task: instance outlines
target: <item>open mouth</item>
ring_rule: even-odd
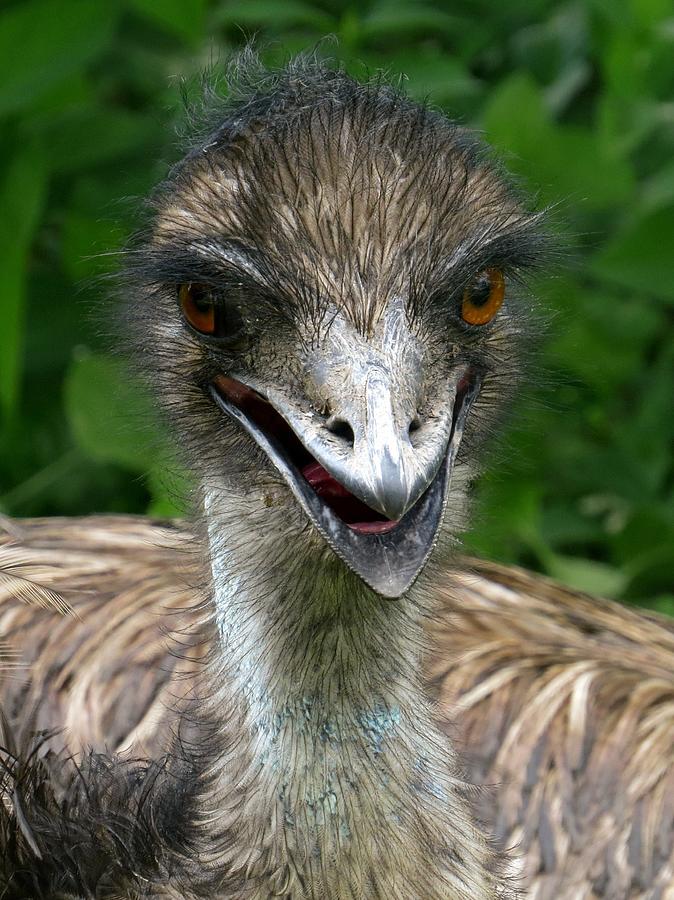
[[[309,463],[302,468],[302,474],[317,494],[333,511],[344,522],[354,531],[361,534],[381,534],[389,532],[399,524],[399,520],[391,520],[369,507],[350,492],[333,477],[327,471],[321,464],[315,461]]]
[[[239,422],[264,451],[283,476],[295,497],[320,533],[338,556],[377,593],[390,598],[398,597],[409,588],[432,551],[446,503],[450,475],[469,409],[479,390],[480,380],[478,374],[467,368],[459,380],[454,401],[452,423],[445,458],[424,492],[400,520],[389,519],[363,502],[339,482],[317,461],[285,419],[260,393],[236,379],[223,375],[216,377],[209,388],[214,401],[229,416]]]
[[[283,450],[287,459],[311,487],[319,498],[328,506],[339,519],[355,532],[361,534],[381,534],[389,532],[398,525],[398,521],[389,519],[367,505],[344,487],[320,464],[304,446],[290,426],[271,404],[256,391],[241,382],[226,376],[220,376],[215,379],[214,385],[220,396],[236,406],[257,428],[271,437]]]

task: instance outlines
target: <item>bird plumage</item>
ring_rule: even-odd
[[[194,553],[194,537],[175,525],[158,526],[136,519],[89,519],[15,522],[2,547],[9,564],[4,570],[10,578],[18,571],[38,591],[46,585],[74,610],[70,616],[55,608],[31,609],[14,591],[5,592],[2,625],[9,648],[27,648],[25,679],[9,671],[2,684],[2,705],[5,712],[3,833],[5,896],[18,898],[30,883],[35,897],[70,896],[177,897],[268,897],[268,876],[259,888],[255,876],[240,871],[244,864],[252,869],[265,847],[254,841],[246,845],[246,858],[229,874],[218,863],[219,854],[237,845],[234,836],[251,815],[240,807],[247,791],[233,797],[224,829],[217,819],[204,829],[202,795],[214,792],[213,775],[223,754],[229,760],[227,783],[238,765],[241,779],[248,749],[232,714],[227,735],[203,713],[203,705],[226,703],[236,710],[241,700],[232,692],[203,696],[203,682],[218,642],[217,633],[205,626],[210,640],[204,641],[204,608],[198,587],[204,580],[204,558]],[[350,776],[358,779],[360,752],[385,757],[388,734],[387,710],[362,711],[358,725],[367,749],[345,745]],[[440,774],[419,758],[414,795],[448,802]],[[380,871],[357,889],[378,897],[377,879],[388,876],[394,896],[408,896],[409,880],[397,877],[383,855]],[[470,897],[483,890],[477,866],[470,882],[445,889],[449,896]],[[319,742],[329,745],[340,738],[342,723],[324,719]],[[283,870],[276,875],[280,896],[294,896],[293,877]],[[431,872],[417,889],[420,896],[434,896],[436,876]],[[363,803],[381,803],[381,788],[375,783]],[[334,799],[317,797],[310,805],[327,802],[320,821],[333,809]],[[455,769],[457,795],[471,792]],[[303,695],[303,717],[311,718],[311,694]],[[108,587],[102,596],[93,588],[103,578]],[[401,795],[398,815],[403,816],[407,798]],[[316,740],[300,722],[306,741]],[[224,846],[214,846],[213,829]],[[276,734],[284,721],[270,723]],[[60,721],[67,728],[52,735]],[[369,860],[372,847],[360,851]],[[328,897],[338,889],[327,886]]]
[[[127,520],[10,524],[4,551],[2,633],[12,652],[23,651],[28,682],[6,678],[2,839],[6,896],[249,898],[484,900],[511,895],[510,841],[540,853],[541,882],[560,859],[559,885],[566,885],[575,845],[550,837],[559,822],[576,841],[583,816],[561,815],[559,800],[576,809],[572,781],[549,776],[550,806],[537,816],[524,787],[514,802],[511,785],[544,763],[546,730],[524,760],[489,755],[501,726],[504,745],[520,748],[518,709],[499,703],[501,680],[523,692],[542,664],[499,672],[498,628],[486,657],[478,647],[453,646],[474,585],[452,563],[479,451],[516,395],[533,321],[521,282],[546,256],[540,213],[532,213],[478,141],[439,114],[409,101],[380,81],[362,85],[313,59],[300,59],[279,72],[265,73],[248,57],[227,100],[216,100],[189,152],[154,196],[151,220],[128,254],[117,305],[133,355],[172,427],[196,485],[193,533]],[[599,679],[581,665],[563,672],[542,697],[580,677],[571,702],[574,762],[594,760],[577,725]],[[593,886],[638,885],[644,866],[631,872],[629,851],[653,858],[659,879],[668,845],[635,837],[627,846],[627,875],[590,866]],[[434,702],[420,674],[433,621],[449,624],[442,653],[447,669]],[[476,782],[503,779],[505,806],[462,776],[456,745],[463,745]],[[488,571],[477,598],[506,588]],[[659,786],[649,810],[666,808]],[[486,704],[493,721],[483,724],[480,704]],[[42,605],[27,614],[26,597]],[[488,821],[477,828],[475,809]]]
[[[464,559],[446,570],[438,591],[438,612],[426,625],[430,649],[425,665],[425,690],[434,703],[436,721],[458,747],[465,775],[467,796],[499,847],[513,852],[516,885],[531,898],[666,898],[672,881],[674,814],[674,625],[668,620],[575,592],[538,576],[493,563]],[[119,806],[133,811],[142,789],[129,804],[129,775],[136,759],[149,781],[164,778],[164,769],[147,769],[149,759],[160,760],[167,733],[179,727],[180,698],[189,697],[208,650],[203,642],[201,606],[194,589],[201,579],[190,533],[183,526],[115,516],[76,520],[37,520],[12,523],[13,532],[2,537],[0,568],[58,593],[72,606],[76,619],[54,608],[36,609],[7,591],[0,606],[3,635],[27,668],[5,672],[0,692],[11,733],[22,734],[28,709],[35,711],[31,726],[40,731],[61,727],[37,756],[65,751],[87,764],[89,746],[105,756],[93,763],[104,768],[108,753],[123,753],[129,761],[118,775]],[[139,838],[153,833],[141,815],[145,830],[136,835],[136,853],[146,863],[162,844],[143,845]],[[101,849],[69,863],[73,867],[92,857],[100,867]],[[24,823],[17,819],[8,824],[20,835]],[[131,844],[131,823],[123,839]],[[25,800],[30,813],[30,781]],[[131,849],[120,859],[133,860]]]
[[[194,802],[211,829],[200,856],[208,869],[245,874],[252,886],[288,894],[403,897],[411,883],[422,896],[490,897],[500,889],[495,857],[471,821],[452,749],[437,732],[417,674],[423,643],[422,619],[429,611],[425,574],[399,604],[381,602],[406,592],[432,552],[436,559],[451,553],[478,444],[491,434],[515,388],[528,326],[517,301],[525,271],[541,262],[545,245],[540,214],[529,211],[478,141],[439,114],[407,100],[380,81],[365,86],[313,60],[300,60],[271,75],[246,63],[233,94],[212,104],[211,123],[154,196],[152,221],[128,256],[122,299],[132,351],[179,438],[186,463],[196,472],[201,546],[209,548],[204,595],[223,652],[213,653],[201,708],[214,759],[205,767],[210,781]],[[484,269],[508,273],[511,300],[492,326],[470,330],[459,319],[465,287]],[[333,496],[336,483],[361,504],[350,525],[312,488],[306,465],[318,466]],[[213,323],[234,314],[236,334],[204,334],[198,305],[214,308]],[[186,319],[186,298],[197,316]]]

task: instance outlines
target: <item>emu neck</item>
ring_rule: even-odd
[[[434,726],[419,676],[423,645],[422,612],[414,600],[384,601],[348,572],[331,553],[317,544],[308,558],[299,554],[291,538],[251,556],[249,540],[217,528],[209,515],[209,536],[218,651],[213,663],[208,714],[220,754],[210,762],[208,789],[202,799],[223,834],[217,862],[232,872],[246,873],[252,896],[372,898],[484,898],[494,896],[488,853],[473,826],[457,780],[453,752]]]

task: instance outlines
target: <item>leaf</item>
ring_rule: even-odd
[[[473,77],[461,61],[453,58],[437,49],[430,48],[424,54],[420,54],[411,47],[398,52],[383,54],[371,54],[372,61],[385,72],[400,73],[404,76],[403,89],[411,96],[423,102],[429,99],[434,104],[441,104],[448,108],[451,114],[456,114],[457,107],[471,112],[477,99],[483,90],[483,85]]]
[[[662,543],[629,562],[626,568],[626,596],[630,598],[647,598],[656,594],[670,592],[674,583],[674,556],[669,543]]]
[[[113,252],[121,247],[124,241],[125,234],[119,226],[103,218],[96,219],[72,212],[64,223],[62,252],[64,265],[75,283],[86,276],[100,275],[119,266],[119,256]]]
[[[665,165],[649,179],[642,184],[641,204],[644,212],[652,213],[661,208],[674,205],[674,160]]]
[[[600,523],[596,520],[583,515],[575,507],[565,504],[549,501],[548,506],[543,509],[541,530],[544,538],[549,546],[555,547],[572,545],[576,547],[581,543],[588,543],[599,540],[603,537],[603,530]]]
[[[500,471],[487,477],[478,487],[478,508],[475,514],[473,526],[464,539],[468,549],[478,554],[515,561],[522,547],[537,548],[540,542],[540,518],[541,490],[530,478],[525,481],[515,478],[506,466],[506,472]]]
[[[577,279],[567,277],[557,279],[546,289],[547,301],[554,303],[555,311],[564,318],[557,325],[555,338],[548,347],[549,359],[554,359],[567,378],[580,378],[608,400],[622,388],[628,385],[639,371],[649,346],[661,331],[664,323],[663,311],[654,304],[635,303],[633,298],[622,294],[616,296],[614,292],[596,284],[584,285]]]
[[[204,30],[206,0],[160,0],[129,0],[129,5],[146,18],[162,26],[187,42],[194,43],[200,38]]]
[[[640,26],[652,26],[662,21],[671,20],[672,12],[671,0],[630,0],[629,4],[630,12],[636,19]]]
[[[570,74],[579,69],[585,69],[587,75],[591,74],[589,64],[585,58],[588,43],[589,17],[587,7],[576,3],[563,6],[551,16],[543,21],[518,30],[512,37],[514,61],[518,64],[518,68],[525,68],[533,74],[538,81],[551,87],[556,84],[555,90],[559,91],[559,83],[579,77]]]
[[[80,173],[88,168],[110,162],[133,153],[142,153],[153,156],[158,154],[161,134],[156,121],[140,114],[108,109],[103,112],[97,106],[67,110],[43,123],[38,120],[35,126],[46,146],[50,147],[50,164],[52,169],[60,174],[74,172]]]
[[[265,25],[271,31],[277,32],[282,29],[301,26],[310,28],[319,32],[329,32],[335,28],[335,21],[333,17],[323,12],[314,5],[296,0],[248,0],[245,4],[226,3],[216,14],[215,20],[218,25],[226,27],[240,27]]]
[[[641,607],[652,610],[658,613],[674,617],[674,594],[663,594],[652,597],[640,598],[632,602]]]
[[[168,450],[159,426],[154,404],[140,385],[132,380],[119,361],[109,356],[82,355],[73,362],[67,374],[64,387],[66,412],[72,433],[79,447],[95,461],[113,463],[140,473],[147,473]]]
[[[40,219],[47,186],[47,171],[46,160],[41,148],[33,144],[21,148],[9,162],[0,183],[0,269],[2,276],[0,291],[0,392],[0,410],[6,419],[15,411],[20,379],[26,292],[26,266],[31,243]]]
[[[674,275],[671,267],[674,256],[674,206],[669,206],[639,220],[611,240],[593,259],[590,264],[591,271],[608,281],[649,296],[654,295],[674,302]]]
[[[361,24],[361,39],[378,43],[402,37],[409,44],[416,36],[429,34],[435,37],[444,34],[451,35],[455,33],[460,20],[446,12],[430,6],[414,3],[402,5],[397,2],[384,3],[380,2],[363,17]]]
[[[610,207],[626,200],[633,193],[633,175],[627,162],[605,151],[591,131],[579,126],[559,126],[552,121],[546,109],[542,92],[531,78],[518,72],[501,84],[493,93],[484,111],[484,126],[491,141],[510,153],[509,166],[527,179],[533,187],[540,189],[547,200],[556,201],[569,198],[580,212]]]
[[[89,62],[98,56],[110,41],[117,14],[116,3],[101,3],[97,0],[29,0],[0,12],[0,58],[2,62],[2,76],[0,80],[0,113],[18,110],[31,104],[43,94],[53,90],[57,84],[78,72]]]
[[[665,503],[660,506],[656,504],[643,506],[634,510],[622,530],[613,536],[611,543],[613,558],[621,563],[623,567],[635,565],[634,573],[640,567],[639,558],[645,559],[654,549],[661,546],[674,547],[674,516]]]
[[[549,553],[545,558],[546,569],[548,574],[575,589],[601,596],[613,598],[621,594],[627,582],[627,576],[618,569],[601,562]]]
[[[533,80],[526,75],[518,74],[501,83],[493,93],[483,113],[483,121],[485,128],[491,139],[512,153],[516,154],[529,151],[542,141],[549,140],[551,131],[545,110],[541,93]]]

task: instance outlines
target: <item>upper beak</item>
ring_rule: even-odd
[[[393,521],[400,520],[411,509],[433,480],[445,456],[452,425],[453,402],[450,391],[443,409],[439,411],[430,427],[421,426],[416,432],[418,439],[413,445],[411,433],[417,424],[413,410],[405,409],[390,373],[380,367],[374,367],[365,372],[357,390],[353,386],[333,407],[334,412],[327,422],[316,417],[309,417],[282,397],[269,396],[275,407],[291,426],[306,448],[333,478],[369,507]]]
[[[430,458],[422,459],[412,444],[410,431],[414,423],[396,415],[392,378],[380,368],[368,374],[360,403],[350,399],[345,400],[343,414],[351,425],[354,436],[353,454],[334,469],[333,475],[365,503],[392,520],[400,520],[428,486],[436,473],[441,457],[435,452]]]

